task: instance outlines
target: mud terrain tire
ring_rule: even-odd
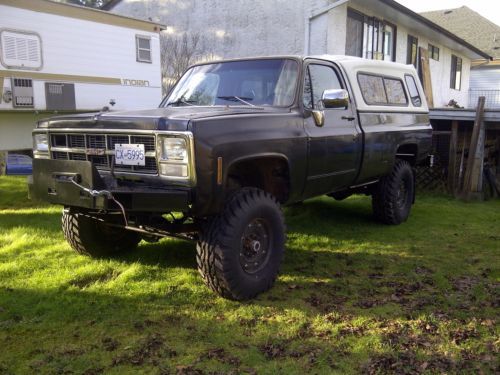
[[[197,257],[198,269],[208,287],[223,297],[234,300],[248,300],[271,288],[278,274],[284,252],[285,238],[285,231],[284,218],[279,203],[271,194],[256,188],[242,188],[232,195],[226,203],[222,213],[208,220],[201,231],[199,240],[197,244]]]
[[[122,229],[108,226],[96,220],[87,214],[71,208],[64,208],[62,216],[62,227],[65,238],[73,249],[80,254],[95,257],[99,257],[108,255],[127,250],[132,250],[136,248],[141,239],[140,235],[136,233]]]

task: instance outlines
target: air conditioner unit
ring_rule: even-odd
[[[19,107],[30,108],[34,107],[34,98],[33,81],[30,79],[12,78],[12,85],[13,107]]]

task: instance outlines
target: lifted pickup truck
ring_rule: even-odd
[[[339,200],[356,193],[372,195],[374,217],[385,224],[399,224],[407,219],[415,197],[413,167],[426,161],[431,145],[431,129],[425,98],[414,68],[406,65],[341,56],[295,57],[290,56],[232,60],[195,65],[187,71],[156,110],[56,117],[40,122],[33,133],[34,149],[32,196],[64,206],[62,224],[64,234],[73,249],[82,254],[98,256],[133,248],[142,240],[154,241],[167,235],[197,240],[197,259],[199,270],[206,284],[223,297],[239,300],[249,299],[270,288],[276,279],[284,252],[285,228],[281,207],[325,194]]]

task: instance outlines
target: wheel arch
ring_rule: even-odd
[[[396,147],[394,164],[396,161],[396,159],[406,160],[412,167],[416,166],[418,158],[418,147],[417,143],[413,142],[408,142],[406,143],[400,144]]]
[[[223,181],[224,191],[224,195],[228,195],[236,187],[255,187],[263,190],[271,194],[277,198],[280,203],[284,203],[288,200],[291,187],[290,184],[290,162],[286,155],[279,153],[261,153],[257,154],[249,155],[234,159],[226,166]]]

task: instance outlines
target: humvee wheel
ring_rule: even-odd
[[[279,203],[272,195],[257,188],[243,188],[237,192],[228,200],[222,213],[208,221],[202,230],[197,245],[197,258],[198,268],[206,284],[222,297],[235,300],[247,300],[271,288],[278,274],[284,251],[285,235],[284,219]]]
[[[70,208],[64,208],[62,216],[62,227],[65,238],[73,249],[80,254],[95,257],[109,255],[121,251],[132,250],[136,248],[141,239],[140,235],[136,233],[122,229],[108,226],[77,210]]]
[[[380,179],[372,195],[372,205],[374,214],[377,220],[381,221],[382,223],[396,225],[406,221],[410,213],[411,207],[413,203],[414,191],[414,173],[409,163],[404,160],[397,160],[390,174]]]

